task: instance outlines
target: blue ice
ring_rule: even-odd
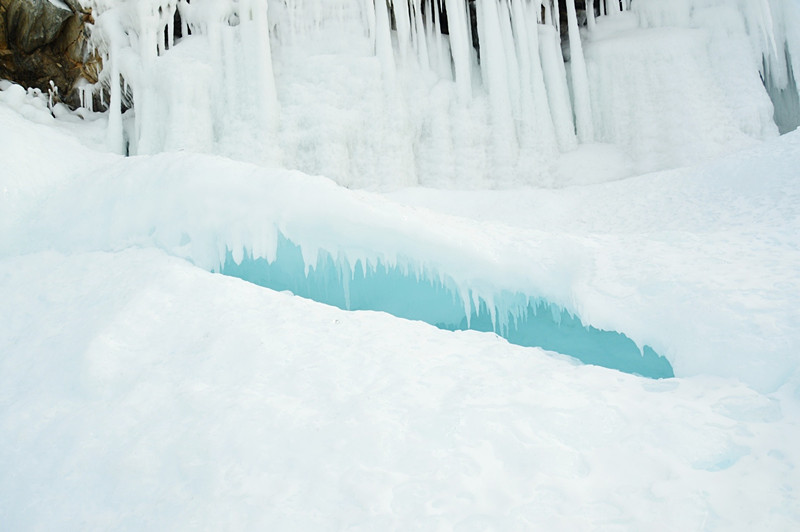
[[[337,260],[329,253],[321,250],[315,266],[307,268],[299,246],[279,234],[276,254],[274,262],[246,255],[238,264],[229,251],[220,272],[278,291],[289,291],[296,295],[348,310],[367,310],[382,311],[401,318],[423,321],[446,330],[471,330],[494,332],[515,344],[531,347],[538,347],[574,357],[584,363],[597,365],[651,378],[668,378],[674,376],[673,369],[666,359],[647,346],[641,349],[627,336],[619,332],[603,330],[582,324],[580,319],[559,306],[526,294],[504,292],[493,295],[491,303],[471,293],[463,295],[449,277],[405,265],[388,265],[380,262],[367,267],[360,261],[351,266],[347,261]]]

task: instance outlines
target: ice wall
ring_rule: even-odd
[[[728,74],[727,79],[720,69],[739,60],[739,76],[744,77],[746,73],[758,72],[772,99],[775,120],[781,127],[783,133],[800,126],[800,114],[797,103],[800,97],[794,76],[800,67],[800,4],[795,0],[678,0],[667,2],[656,0],[638,0],[632,5],[641,27],[676,27],[693,29],[704,33],[715,73],[722,76],[722,87],[730,87],[732,81],[734,90],[741,89],[744,81]],[[746,92],[741,91],[742,98]]]
[[[593,141],[617,144],[630,155],[639,171],[689,164],[775,134],[771,104],[758,76],[763,76],[776,101],[786,130],[799,112],[790,68],[798,59],[800,15],[793,0],[695,0],[600,3],[600,17],[587,30],[580,25],[587,18],[568,0],[566,32],[562,32],[558,2],[551,0],[489,0],[476,2],[473,13],[467,0],[179,0],[84,0],[96,12],[94,42],[105,58],[102,85],[110,104],[109,147],[115,151],[136,154],[178,150],[204,151],[268,165],[276,165],[327,176],[346,186],[391,188],[412,185],[466,188],[527,185],[558,185],[551,170],[561,154]],[[123,115],[121,104],[134,106]]]

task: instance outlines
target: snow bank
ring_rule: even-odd
[[[314,268],[325,253],[354,269],[359,262],[366,272],[380,264],[426,280],[448,279],[463,308],[483,300],[494,317],[520,316],[520,300],[503,296],[518,294],[552,303],[598,329],[623,332],[640,346],[648,345],[668,358],[677,375],[713,374],[740,379],[760,389],[773,390],[789,380],[798,365],[797,271],[797,193],[795,183],[800,150],[796,133],[762,148],[691,172],[647,176],[628,182],[584,189],[565,189],[553,208],[538,200],[516,210],[543,221],[539,226],[523,227],[464,219],[401,205],[376,194],[346,190],[329,180],[188,153],[118,159],[88,174],[62,175],[58,185],[43,196],[32,192],[5,203],[2,257],[54,248],[65,252],[124,249],[131,246],[160,248],[208,270],[220,270],[229,254],[237,263],[248,257],[275,260],[280,234],[300,247],[304,269]],[[601,213],[585,226],[563,222],[571,231],[547,224],[545,220],[586,219],[574,213]],[[597,201],[572,210],[585,193],[597,197]],[[20,120],[14,128],[37,128]],[[531,196],[546,198],[540,190]]]
[[[739,384],[713,379],[649,381],[595,367],[575,365],[559,356],[514,346],[485,334],[448,332],[379,313],[350,313],[206,272],[155,250],[132,249],[117,253],[42,253],[0,260],[0,471],[0,520],[10,529],[314,529],[473,528],[593,530],[610,527],[657,530],[790,530],[797,527],[798,435],[796,400],[760,395]]]

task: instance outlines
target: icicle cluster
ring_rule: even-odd
[[[754,73],[760,68],[774,91],[794,90],[790,66],[800,61],[800,38],[798,6],[787,0],[685,0],[591,1],[589,13],[577,12],[574,0],[566,1],[566,32],[562,32],[558,0],[289,0],[85,0],[97,14],[94,41],[105,58],[102,84],[110,94],[109,143],[115,151],[140,154],[179,149],[199,150],[326,175],[347,186],[506,186],[524,184],[552,184],[552,167],[560,154],[594,141],[618,143],[624,149],[638,136],[660,143],[659,124],[648,127],[642,110],[622,101],[614,85],[602,81],[612,63],[592,41],[601,19],[635,18],[639,27],[706,27],[721,24],[700,16],[704,7],[724,14],[725,31],[740,31],[752,41]],[[764,110],[740,107],[737,101],[713,115],[725,123],[705,140],[717,146],[738,135],[766,136],[770,128],[745,122]],[[562,33],[566,35],[567,65],[562,54]],[[135,112],[122,116],[122,109],[131,104]]]
[[[275,128],[278,108],[273,76],[267,13],[267,0],[171,0],[87,0],[96,18],[93,42],[103,55],[104,66],[101,84],[108,91],[109,117],[109,144],[114,151],[141,154],[184,148],[213,151],[216,138],[245,118],[263,134]],[[199,36],[186,46],[176,47],[175,34],[182,37]],[[136,113],[131,121],[123,121],[122,109],[131,106]]]

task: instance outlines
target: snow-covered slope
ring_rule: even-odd
[[[601,528],[664,530],[792,530],[799,522],[797,498],[800,429],[796,396],[763,396],[736,382],[709,378],[651,381],[592,366],[582,366],[539,350],[512,346],[494,336],[472,332],[452,333],[378,313],[350,313],[204,271],[157,251],[132,249],[113,253],[36,254],[0,260],[0,470],[0,520],[8,529],[272,529],[501,529],[594,530]]]
[[[0,245],[3,256],[54,249],[65,252],[119,250],[130,246],[157,247],[209,270],[220,270],[229,252],[236,263],[250,257],[275,260],[280,235],[302,248],[302,262],[289,274],[297,279],[329,255],[335,260],[334,283],[343,285],[360,268],[397,267],[411,277],[443,284],[464,309],[480,299],[486,303],[496,323],[513,322],[529,298],[542,299],[576,314],[584,324],[621,333],[669,358],[677,375],[707,374],[737,378],[762,390],[773,390],[789,380],[798,368],[797,347],[800,343],[797,265],[800,261],[797,170],[800,165],[800,135],[792,134],[760,147],[696,169],[649,175],[621,182],[552,191],[535,190],[510,193],[439,193],[443,199],[429,204],[437,209],[442,202],[460,218],[405,206],[373,193],[346,190],[327,180],[287,171],[269,170],[216,157],[188,153],[129,158],[113,157],[89,172],[59,173],[61,154],[38,155],[39,162],[52,161],[44,195],[35,175],[27,178],[34,193],[22,196],[13,176],[3,211],[7,236]],[[42,127],[24,122],[7,109],[3,115],[22,139],[36,138],[25,131]],[[94,159],[93,153],[65,143],[74,158]],[[2,144],[13,150],[15,138],[10,137]],[[21,167],[10,175],[24,175]]]

